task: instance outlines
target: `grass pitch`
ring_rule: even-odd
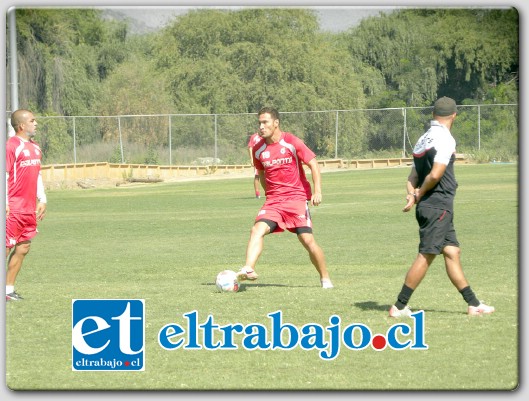
[[[200,322],[212,314],[217,324],[254,323],[270,324],[267,314],[281,309],[284,321],[299,327],[307,323],[329,324],[330,315],[339,315],[344,323],[361,322],[375,332],[384,332],[395,322],[386,316],[402,285],[404,276],[417,251],[418,233],[413,212],[402,213],[408,168],[328,173],[323,174],[323,204],[312,210],[316,238],[324,250],[335,289],[321,290],[317,274],[294,234],[286,233],[271,235],[265,238],[265,248],[257,267],[259,281],[244,284],[239,294],[218,294],[213,283],[218,271],[242,267],[250,228],[262,201],[253,198],[252,178],[159,184],[122,188],[48,192],[49,210],[17,281],[17,289],[26,299],[6,304],[6,383],[12,390],[476,390],[513,390],[519,382],[518,257],[518,173],[516,165],[455,166],[459,185],[455,208],[455,223],[461,245],[463,269],[479,298],[496,307],[495,315],[473,318],[466,316],[466,305],[445,274],[442,258],[437,259],[410,301],[411,308],[425,310],[427,351],[342,350],[336,359],[325,362],[316,351],[293,350],[165,351],[157,341],[158,331],[169,322],[184,324],[183,314],[196,309]],[[72,372],[71,311],[73,299],[146,299],[146,368],[144,372]]]

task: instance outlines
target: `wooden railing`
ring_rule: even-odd
[[[41,166],[41,173],[46,183],[70,181],[85,179],[97,179],[126,180],[130,178],[154,178],[161,180],[179,177],[186,177],[216,175],[230,173],[252,173],[253,169],[249,164],[243,165],[176,165],[168,166],[133,164],[120,164],[101,162],[97,163],[63,164],[47,165]],[[412,158],[382,158],[378,159],[354,160],[333,159],[317,161],[323,171],[330,169],[365,169],[410,166],[412,162]],[[457,155],[456,163],[469,163],[463,155]]]

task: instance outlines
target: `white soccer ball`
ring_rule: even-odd
[[[237,278],[237,274],[231,270],[224,270],[219,273],[216,278],[216,287],[222,292],[237,292],[239,289],[239,283]]]

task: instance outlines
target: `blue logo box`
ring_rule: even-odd
[[[145,371],[145,300],[123,299],[77,299],[72,301],[72,370],[77,371]]]

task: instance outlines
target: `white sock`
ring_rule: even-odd
[[[12,285],[6,285],[6,295],[14,292],[14,286]]]

